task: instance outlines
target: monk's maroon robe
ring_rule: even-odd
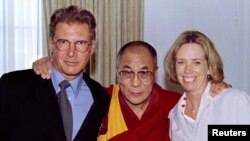
[[[128,130],[111,138],[109,141],[169,141],[169,122],[168,115],[169,111],[173,108],[178,101],[181,95],[175,92],[169,91],[162,89],[159,85],[155,83],[152,92],[149,105],[148,106],[146,110],[142,116],[139,120],[136,115],[134,113],[128,106],[125,101],[120,90],[119,95],[119,99],[124,119],[128,128]],[[100,134],[103,134],[107,128],[107,116],[105,120],[104,119],[103,125],[100,131]],[[113,88],[112,86],[107,90],[111,93]]]

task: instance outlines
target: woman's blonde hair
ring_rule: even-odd
[[[205,57],[210,73],[208,76],[209,81],[211,80],[215,82],[222,82],[224,78],[223,65],[221,58],[216,50],[214,45],[212,41],[204,34],[198,31],[186,31],[179,35],[179,36],[174,43],[170,49],[167,53],[164,60],[164,67],[166,75],[168,81],[179,84],[178,80],[177,80],[175,64],[176,62],[176,55],[182,45],[188,43],[193,43],[197,44],[201,46],[205,54]]]

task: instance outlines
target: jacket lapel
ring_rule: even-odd
[[[52,84],[51,78],[50,80],[43,80],[39,82],[37,87],[35,91],[35,95],[37,99],[39,107],[40,112],[42,112],[44,116],[43,115],[44,120],[44,124],[47,124],[47,129],[50,129],[55,130],[57,131],[52,131],[58,133],[58,135],[64,137],[66,141],[63,124],[61,117],[60,111],[57,100],[56,94]]]

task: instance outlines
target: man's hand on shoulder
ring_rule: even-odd
[[[33,62],[32,67],[32,68],[37,75],[42,75],[40,76],[44,79],[50,79],[50,76],[52,72],[51,69],[51,59],[47,56],[48,57],[44,57],[37,60],[38,61]]]
[[[221,92],[226,88],[232,88],[232,85],[228,84],[225,82],[213,82],[212,80],[210,92],[211,96],[215,96],[219,94]]]

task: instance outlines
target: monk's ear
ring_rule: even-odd
[[[155,78],[157,78],[158,74],[158,66],[156,66],[155,69]]]

